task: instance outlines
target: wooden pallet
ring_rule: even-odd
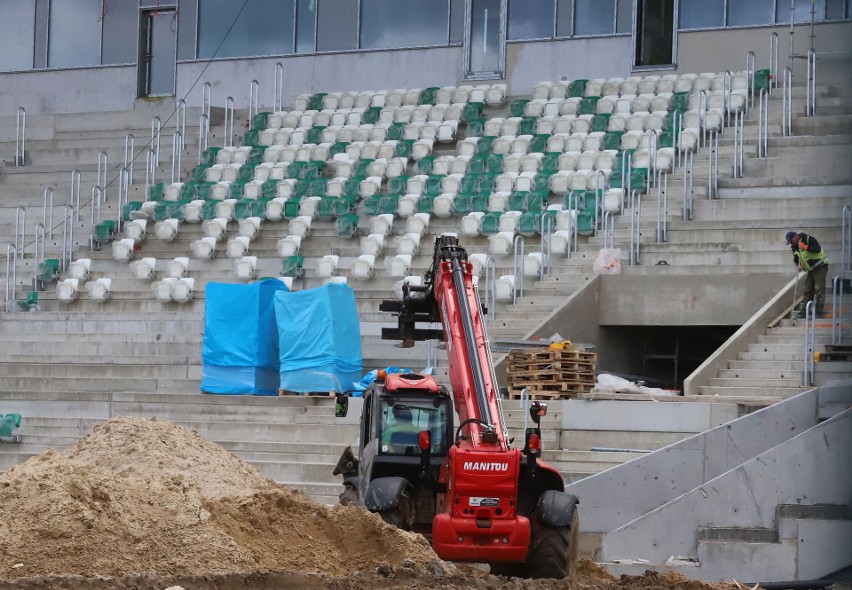
[[[550,362],[566,360],[570,360],[590,362],[595,363],[597,355],[595,353],[582,351],[546,350],[535,349],[524,351],[514,351],[509,354],[509,361],[523,363]]]
[[[595,373],[590,371],[577,372],[571,371],[547,370],[530,370],[518,371],[514,370],[510,371],[507,369],[507,382],[524,383],[528,382],[532,383],[543,382],[549,383],[554,382],[573,382],[594,384],[596,380]]]
[[[572,397],[579,393],[583,393],[591,390],[594,384],[590,383],[564,382],[554,382],[548,383],[533,383],[515,384],[509,386],[510,391],[509,395],[511,399],[519,399],[521,396],[521,390],[525,388],[532,397],[548,394],[560,397]]]
[[[525,362],[522,360],[516,360],[510,358],[506,369],[508,373],[531,371],[553,370],[570,371],[581,373],[593,373],[595,368],[595,363],[590,361],[580,360],[564,360]]]

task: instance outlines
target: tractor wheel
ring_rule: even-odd
[[[574,579],[578,557],[578,540],[579,530],[578,511],[575,510],[570,525],[558,527],[549,526],[541,522],[534,513],[532,521],[531,541],[525,570],[528,578],[553,578],[558,579],[567,578]]]
[[[385,522],[398,528],[405,530],[409,530],[410,516],[410,502],[408,496],[404,494],[400,499],[396,508],[384,511],[377,512]]]
[[[354,505],[358,503],[358,494],[357,489],[350,485],[344,485],[345,489],[339,496],[339,504],[344,505]]]
[[[504,576],[508,578],[515,577],[524,577],[524,573],[523,564],[508,562],[489,562],[490,569],[490,573],[494,575]]]

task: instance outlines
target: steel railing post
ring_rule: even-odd
[[[135,137],[131,132],[125,136],[124,163],[123,169],[129,170],[129,184],[132,184],[134,159],[135,153]]]
[[[17,108],[16,123],[16,140],[15,163],[16,166],[24,166],[26,157],[25,143],[26,141],[26,110],[23,106]]]
[[[71,173],[71,191],[70,189],[71,204],[75,206],[76,221],[80,221],[80,190],[81,174],[79,169],[74,169]]]
[[[253,126],[253,117],[259,113],[259,84],[257,80],[253,80],[250,82],[249,103],[249,127]]]
[[[16,298],[16,285],[17,279],[16,274],[18,253],[15,245],[9,243],[7,246],[6,269],[5,298],[5,307],[8,309],[10,301],[14,302]]]
[[[152,118],[151,127],[151,145],[156,157],[156,164],[158,167],[160,160],[160,147],[161,125],[160,117],[156,116]]]
[[[553,225],[553,219],[546,211],[541,213],[540,222],[541,240],[540,242],[542,258],[540,270],[540,280],[543,281],[545,277],[550,274],[551,248],[551,240]]]
[[[486,322],[489,318],[492,320],[496,318],[496,277],[497,269],[496,262],[491,256],[487,256],[485,264],[485,305],[488,312],[486,316]]]
[[[513,306],[517,301],[517,299],[523,297],[525,262],[525,252],[524,237],[519,235],[514,238],[513,245],[513,272],[515,280],[515,285],[513,291]]]
[[[49,239],[52,239],[53,219],[54,197],[54,190],[50,187],[46,187],[43,192],[43,218],[42,222],[47,229]]]
[[[182,151],[180,146],[183,142],[180,131],[176,131],[173,136],[171,172],[171,183],[179,182],[181,175],[181,161]]]
[[[772,32],[770,36],[769,61],[769,66],[770,76],[768,84],[770,91],[777,86],[777,80],[779,64],[779,49],[778,45],[779,37],[777,32]]]
[[[273,111],[278,112],[283,110],[283,65],[281,62],[277,62],[274,67]]]
[[[226,98],[224,117],[224,136],[223,147],[227,148],[233,146],[234,120],[234,99],[230,96]]]
[[[176,112],[176,131],[180,133],[181,144],[179,149],[184,150],[185,146],[184,140],[186,128],[186,104],[184,99],[180,99],[177,101]]]
[[[755,84],[755,53],[752,51],[748,51],[746,58],[746,69],[747,77],[748,95],[745,104],[745,108],[746,114],[754,104]]]
[[[105,202],[107,198],[108,172],[109,161],[107,151],[101,151],[98,156],[97,173],[96,185],[102,188],[100,195],[101,199]]]
[[[23,260],[26,241],[26,230],[27,212],[25,207],[21,206],[16,208],[15,223],[15,234],[14,243],[16,251],[16,254]]]
[[[37,271],[33,278],[33,290],[38,292],[38,266],[44,261],[45,255],[45,228],[44,224],[40,223],[35,226],[34,237],[35,237],[34,260],[34,269]],[[39,241],[41,246],[39,249]]]

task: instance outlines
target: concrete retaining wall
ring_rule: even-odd
[[[568,491],[580,497],[584,532],[608,533],[622,527],[752,458],[811,428],[816,423],[818,390],[813,390],[732,421],[568,486]],[[694,411],[692,426],[699,427],[703,421],[713,418],[713,413]],[[670,411],[688,416],[683,403]],[[672,422],[671,417],[659,418],[659,429]],[[563,420],[571,423],[571,412],[566,408]],[[666,404],[660,402],[658,412],[666,412]],[[644,543],[632,545],[634,551]],[[626,408],[624,418],[629,419]]]

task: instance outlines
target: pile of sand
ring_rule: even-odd
[[[130,573],[158,576],[193,576],[264,570],[288,570],[341,576],[374,569],[381,563],[398,565],[409,560],[421,567],[438,559],[423,537],[388,526],[378,516],[354,507],[325,507],[304,494],[279,486],[193,431],[169,422],[122,417],[98,426],[63,453],[51,450],[9,470],[0,480],[0,580],[50,574],[118,576]]]

